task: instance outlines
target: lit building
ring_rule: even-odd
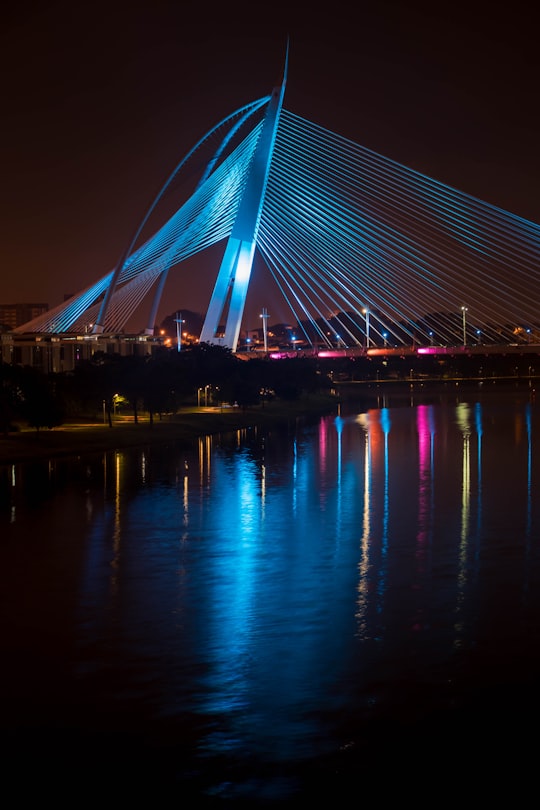
[[[13,329],[23,324],[44,313],[49,309],[48,304],[44,303],[17,303],[13,304],[0,304],[0,325],[5,329]]]
[[[162,338],[137,335],[80,335],[72,334],[44,335],[40,333],[29,333],[18,335],[11,332],[0,334],[0,362],[33,367],[45,373],[59,373],[73,370],[79,362],[92,359],[93,355],[99,352],[123,356],[144,355],[152,354],[155,349],[163,345]]]

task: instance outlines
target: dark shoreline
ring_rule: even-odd
[[[186,445],[200,437],[256,427],[263,429],[294,424],[298,421],[336,411],[340,408],[355,407],[364,410],[369,408],[388,407],[410,402],[411,397],[423,399],[428,403],[469,399],[477,400],[493,394],[520,395],[534,400],[540,379],[511,378],[475,379],[414,379],[348,382],[336,382],[332,394],[311,394],[289,402],[275,401],[244,410],[236,408],[186,408],[176,414],[155,418],[152,425],[144,414],[136,425],[130,416],[117,417],[112,427],[97,421],[72,421],[50,430],[23,429],[0,437],[0,467],[39,459],[72,456],[132,447],[165,444]]]
[[[187,445],[202,436],[218,434],[255,427],[266,428],[285,425],[336,410],[340,404],[337,396],[313,394],[291,402],[278,401],[247,409],[211,407],[207,408],[189,408],[172,415],[156,417],[152,424],[144,413],[135,425],[132,417],[124,416],[114,419],[112,428],[102,422],[75,420],[52,429],[37,430],[26,428],[0,437],[0,466],[32,461],[38,459],[77,456],[82,454],[115,450],[131,447],[165,444]]]

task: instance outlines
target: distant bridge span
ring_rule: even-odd
[[[332,359],[365,357],[369,358],[441,356],[488,356],[504,356],[511,354],[522,356],[531,354],[540,356],[540,344],[498,344],[496,345],[455,346],[409,346],[378,348],[353,347],[349,348],[318,349],[304,350],[306,349],[275,351],[269,352],[269,356],[274,359],[307,356]],[[246,358],[253,357],[257,352],[252,351],[239,353]]]

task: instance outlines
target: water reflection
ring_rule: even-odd
[[[24,749],[27,732],[45,739],[52,728],[62,730],[49,755],[71,757],[66,730],[76,726],[77,747],[103,766],[119,736],[132,765],[160,784],[186,784],[205,796],[280,800],[331,784],[333,796],[379,768],[393,771],[403,763],[441,763],[467,751],[473,728],[477,745],[490,750],[495,695],[499,746],[502,732],[515,738],[520,711],[535,715],[540,664],[535,646],[540,634],[539,496],[535,491],[539,463],[532,450],[540,428],[536,403],[528,399],[491,399],[342,409],[313,424],[264,434],[254,430],[200,440],[188,449],[154,448],[34,465],[17,465],[0,469],[3,633],[7,647],[4,674],[12,705],[5,712],[5,726]]]
[[[418,551],[421,556],[429,547],[431,536],[433,501],[433,458],[434,438],[433,405],[418,405],[417,410],[417,420],[419,467],[419,479],[418,488],[419,496],[418,519]]]

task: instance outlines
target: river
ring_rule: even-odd
[[[247,430],[198,440],[191,448],[155,447],[0,467],[0,541],[4,792],[16,787],[20,801],[49,799],[70,807],[92,800],[150,800],[160,807],[173,800],[187,807],[299,805],[306,801],[409,800],[425,806],[459,800],[523,802],[535,785],[535,730],[540,702],[540,406],[532,389],[485,392],[472,386],[468,391],[422,392],[421,388],[396,398],[376,396],[344,402],[334,413],[276,431]]]

